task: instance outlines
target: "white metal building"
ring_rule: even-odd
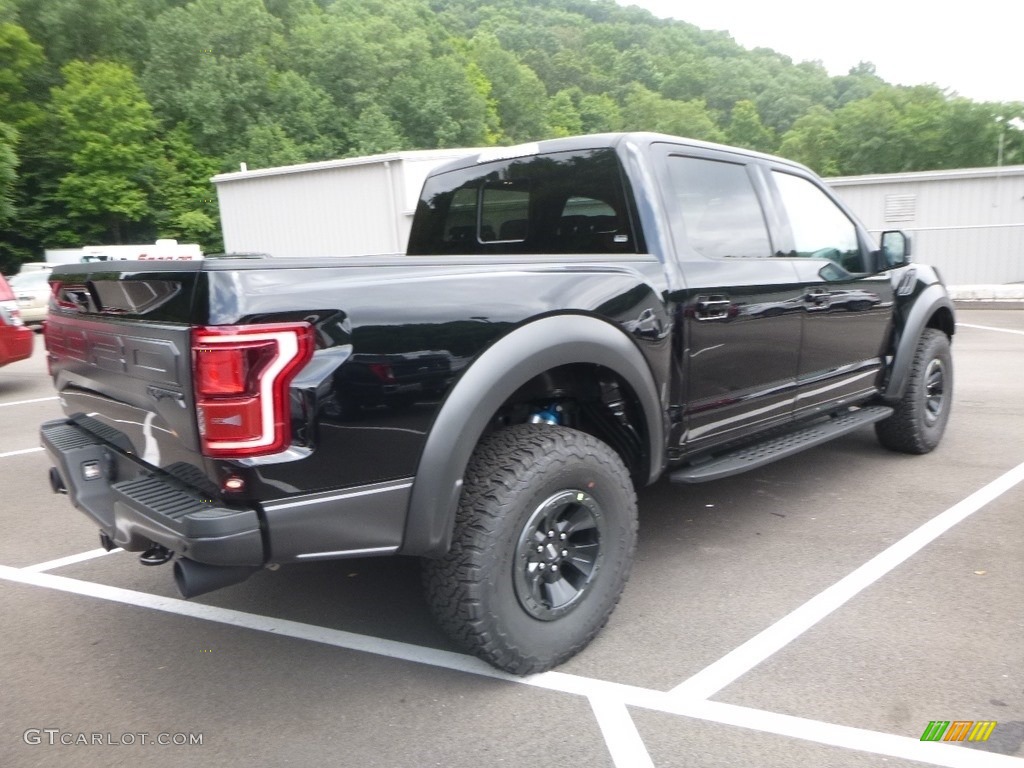
[[[276,257],[306,257],[391,254],[405,252],[412,218],[426,174],[439,164],[480,150],[453,149],[403,152],[223,174],[212,177],[217,190],[226,252],[266,253]]]
[[[913,236],[914,259],[937,266],[948,285],[997,284],[1024,282],[1024,165],[971,169],[829,178],[825,180],[873,233],[899,228]]]

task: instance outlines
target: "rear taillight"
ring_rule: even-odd
[[[20,326],[25,325],[21,317],[17,302],[13,301],[0,301],[0,324],[11,326]]]
[[[241,458],[277,453],[287,448],[291,441],[289,387],[293,378],[311,357],[314,347],[313,329],[307,322],[238,326],[217,326],[197,328],[192,330],[192,355],[197,414],[203,454],[217,458]]]
[[[57,307],[74,310],[79,306],[71,300],[70,296],[74,295],[74,291],[83,292],[86,290],[85,285],[74,285],[66,284],[58,280],[50,280],[50,287],[51,295],[50,304],[50,308]]]

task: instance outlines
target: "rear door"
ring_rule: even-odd
[[[803,342],[800,350],[795,413],[798,417],[826,411],[860,400],[875,391],[883,366],[892,313],[893,291],[888,273],[874,274],[870,268],[871,244],[865,232],[815,178],[788,167],[774,167],[768,174],[784,220],[782,237],[787,241],[783,247],[799,276],[803,317]]]
[[[680,373],[672,401],[683,406],[673,439],[674,448],[700,449],[791,418],[799,359],[802,315],[801,286],[792,260],[776,258],[778,226],[763,177],[748,156],[721,151],[665,144],[661,146],[661,168],[665,210],[675,246],[676,256],[686,287],[671,298],[677,305],[675,359]]]

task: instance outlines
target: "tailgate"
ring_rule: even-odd
[[[123,263],[85,266],[57,271],[49,278],[55,292],[45,331],[49,366],[66,416],[88,428],[100,424],[119,433],[121,446],[152,466],[167,468],[184,463],[193,467],[202,467],[191,379],[190,326],[195,288],[200,272],[189,264],[180,264],[169,272],[165,264]]]

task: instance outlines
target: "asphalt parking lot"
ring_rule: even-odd
[[[0,766],[311,766],[613,766],[620,768],[695,766],[1024,766],[1024,311],[971,310],[958,313],[954,411],[942,446],[924,458],[890,454],[879,447],[870,428],[737,478],[686,488],[661,482],[640,492],[641,538],[633,576],[609,626],[587,650],[555,671],[526,678],[510,678],[456,651],[433,625],[420,596],[417,563],[396,558],[287,567],[188,602],[178,598],[169,567],[142,568],[131,553],[100,554],[95,528],[46,484],[47,461],[37,444],[38,423],[61,415],[48,380],[40,338],[33,358],[0,371]],[[935,721],[997,721],[987,743],[921,742],[926,726]]]

